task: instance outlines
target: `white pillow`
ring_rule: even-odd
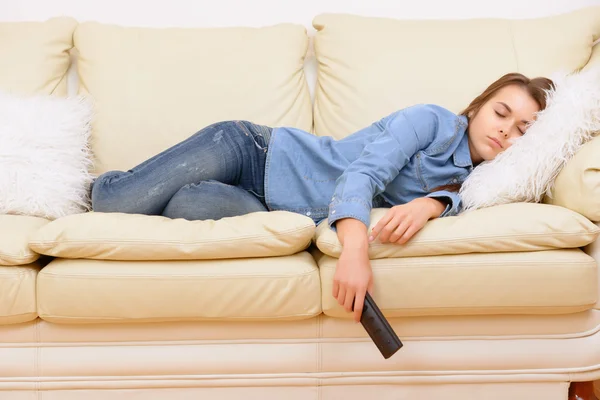
[[[556,177],[566,163],[571,159],[581,146],[591,139],[600,129],[600,67],[595,67],[583,72],[569,74],[565,73],[558,73],[551,77],[556,87],[546,93],[547,105],[546,109],[539,112],[525,135],[515,141],[513,145],[491,161],[483,163],[476,167],[463,184],[459,193],[462,200],[463,212],[497,205],[518,202],[540,202],[546,192],[551,189]]]
[[[54,219],[59,217],[89,210],[89,197],[88,190],[92,177],[89,171],[92,165],[88,141],[91,129],[92,109],[91,102],[82,97],[62,98],[46,95],[24,97],[0,92],[0,214],[19,214]]]

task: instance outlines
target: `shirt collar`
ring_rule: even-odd
[[[468,167],[473,168],[473,163],[471,158],[468,140],[467,130],[468,122],[467,117],[459,114],[457,121],[457,127],[456,129],[461,131],[462,136],[460,142],[453,155],[453,161],[456,166],[461,167]]]

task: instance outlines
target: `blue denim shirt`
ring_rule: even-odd
[[[462,183],[473,169],[466,132],[467,119],[439,106],[427,104],[409,107],[395,112],[340,140],[327,136],[319,137],[296,128],[280,127],[274,129],[271,136],[265,167],[265,201],[270,210],[284,210],[301,213],[312,218],[317,224],[328,217],[329,226],[335,230],[335,221],[349,217],[357,219],[369,226],[371,209],[403,204],[420,197],[431,197],[446,200],[447,206],[441,216],[456,215],[460,209],[460,199],[457,193],[445,191],[431,191],[437,187],[448,184]]]

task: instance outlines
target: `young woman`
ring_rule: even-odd
[[[545,93],[554,85],[548,78],[530,79],[518,73],[510,73],[494,82],[459,115],[435,105],[418,105],[399,110],[339,141],[329,137],[318,137],[298,129],[286,127],[271,128],[246,121],[226,121],[213,124],[128,171],[108,171],[97,178],[92,187],[92,208],[98,212],[117,212],[155,215],[192,220],[217,219],[261,211],[284,210],[304,214],[318,223],[327,218],[331,228],[335,230],[343,247],[335,272],[333,295],[349,313],[354,308],[354,319],[359,322],[366,292],[372,289],[372,273],[367,250],[369,242],[378,237],[381,242],[405,243],[431,219],[457,214],[460,209],[458,188],[477,164],[492,159],[524,134],[537,112],[546,107]],[[370,221],[370,210],[375,207],[391,208],[371,232],[367,232]]]

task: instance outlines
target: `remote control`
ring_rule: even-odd
[[[367,291],[365,298],[362,313],[360,321],[363,326],[385,359],[387,359],[397,352],[403,345],[397,335],[372,298]]]

